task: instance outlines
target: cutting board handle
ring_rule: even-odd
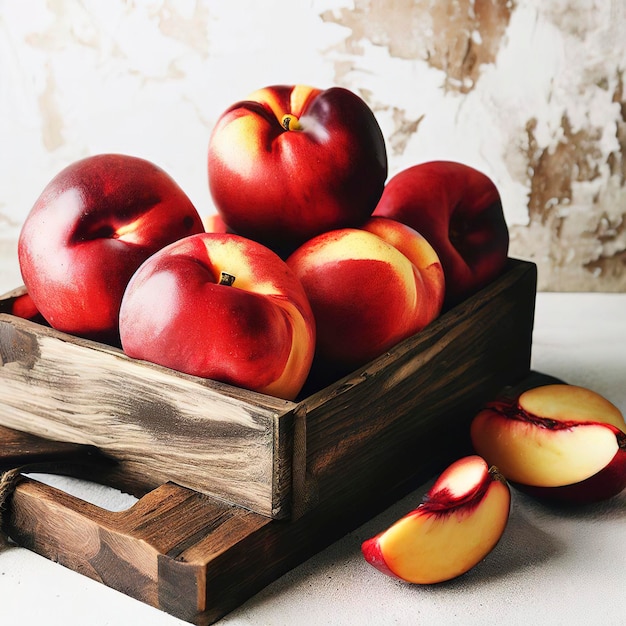
[[[65,474],[71,474],[71,467],[78,465],[96,466],[109,465],[113,462],[103,455],[93,446],[68,442],[55,441],[0,426],[0,546],[6,544],[6,539],[2,533],[3,525],[2,514],[12,493],[20,478],[23,471],[59,472]]]
[[[110,465],[113,461],[101,453],[95,446],[52,440],[0,426],[0,473],[15,469],[22,469],[30,471],[53,471],[57,468],[75,465]]]

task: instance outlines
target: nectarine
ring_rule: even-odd
[[[120,303],[128,281],[140,264],[152,254],[166,245],[181,238],[204,230],[200,217],[187,195],[165,171],[146,160],[122,154],[100,154],[72,163],[54,177],[41,193],[23,224],[18,243],[18,256],[22,277],[35,306],[52,327],[65,332],[111,343],[118,343],[118,319]]]
[[[373,215],[392,218],[410,226],[422,234],[431,244],[441,259],[446,278],[446,307],[453,306],[485,286],[502,273],[506,265],[509,245],[509,234],[498,189],[487,175],[465,164],[452,161],[431,161],[413,166],[399,172],[388,181]]]
[[[371,218],[359,229],[340,229],[326,232],[301,245],[286,261],[303,285],[315,316],[317,328],[317,357],[344,370],[355,368],[379,356],[395,344],[422,329],[438,315],[442,306],[445,288],[443,273],[438,257],[428,242],[416,231],[398,222],[384,218]]]
[[[208,152],[208,176],[210,191],[217,210],[229,228],[238,234],[257,240],[286,255],[303,242],[327,230],[357,226],[371,215],[382,192],[387,173],[387,154],[383,135],[373,112],[361,98],[347,89],[336,87],[323,90],[303,85],[276,85],[257,90],[245,99],[230,106],[220,117],[211,135]]]
[[[302,285],[280,257],[260,243],[229,233],[202,233],[185,238],[164,248],[145,261],[133,276],[123,297],[120,313],[120,333],[123,350],[130,356],[160,364],[182,372],[223,382],[286,399],[293,399],[304,384],[312,362],[315,343],[315,321]]]

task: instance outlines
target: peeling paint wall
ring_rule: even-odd
[[[213,212],[206,179],[206,147],[213,124],[227,106],[258,87],[276,83],[307,83],[322,87],[338,84],[358,92],[375,111],[387,140],[391,173],[432,158],[466,162],[491,176],[500,189],[511,233],[511,255],[537,262],[541,290],[626,291],[626,3],[621,0],[307,0],[253,2],[249,0],[27,0],[0,0],[0,253],[11,254],[22,221],[44,185],[66,164],[90,154],[108,151],[125,152],[153,160],[176,178],[203,214]]]

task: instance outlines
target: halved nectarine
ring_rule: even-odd
[[[533,495],[547,499],[571,502],[588,502],[604,500],[622,491],[626,486],[626,425],[619,409],[608,400],[590,389],[567,384],[554,384],[534,388],[523,393],[516,399],[500,399],[488,405],[476,415],[471,425],[471,437],[475,450],[490,463],[497,465],[508,480]]]

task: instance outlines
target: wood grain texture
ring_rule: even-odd
[[[73,464],[86,465],[96,465],[100,470],[115,462],[101,454],[99,450],[91,446],[60,441],[55,441],[0,426],[0,472],[16,468],[23,468],[29,471],[42,471],[58,469],[59,465]]]
[[[91,476],[140,495],[168,480],[275,518],[301,515],[316,503],[326,475],[329,483],[323,489],[350,489],[350,480],[334,481],[339,470],[359,480],[366,476],[383,484],[396,477],[388,476],[390,449],[403,475],[410,478],[420,442],[447,429],[449,437],[458,436],[457,424],[490,394],[510,380],[523,376],[529,370],[536,276],[534,264],[511,260],[509,270],[492,285],[443,315],[418,334],[402,342],[364,368],[298,401],[292,403],[179,373],[126,357],[120,350],[70,336],[0,312],[0,381],[2,385],[0,424],[60,440],[95,445],[119,463],[107,473]],[[0,310],[10,310],[11,299],[22,293],[18,290],[0,301]],[[369,445],[380,438],[380,445]]]
[[[147,494],[127,511],[115,512],[106,511],[49,486],[26,478],[16,488],[7,525],[8,532],[19,544],[121,592],[190,622],[200,624],[210,624],[236,605],[232,601],[243,601],[250,590],[247,578],[255,578],[263,568],[257,546],[257,567],[250,567],[248,551],[242,548],[256,532],[273,524],[283,527],[283,523],[170,483],[166,484]],[[268,572],[273,570],[272,564],[268,562]]]
[[[106,469],[112,463],[96,449],[91,446],[49,440],[26,433],[16,431],[0,426],[0,550],[7,545],[6,538],[2,532],[3,522],[2,518],[5,507],[5,503],[10,497],[15,487],[22,478],[21,472],[30,471],[65,473],[71,473],[71,468],[78,466],[94,467],[100,470]]]
[[[292,403],[179,373],[162,367],[128,358],[120,350],[77,338],[7,314],[0,314],[0,424],[14,429],[64,441],[94,445],[119,463],[101,478],[106,482],[140,495],[164,482],[171,481],[239,504],[268,516],[283,517],[289,514],[291,503]]]
[[[23,545],[109,586],[191,623],[204,626],[215,622],[274,580],[362,523],[404,494],[404,487],[391,484],[380,492],[365,483],[339,502],[327,498],[295,521],[274,520],[172,484],[166,484],[143,497],[130,510],[119,512],[104,511],[44,484],[25,479],[16,489],[7,526],[11,536]],[[443,438],[429,442],[436,459],[434,465],[419,464],[419,477],[422,483],[437,471],[437,465],[465,451],[451,449]],[[556,382],[553,378],[533,373],[512,387],[505,387],[503,392],[514,394],[531,387]]]

